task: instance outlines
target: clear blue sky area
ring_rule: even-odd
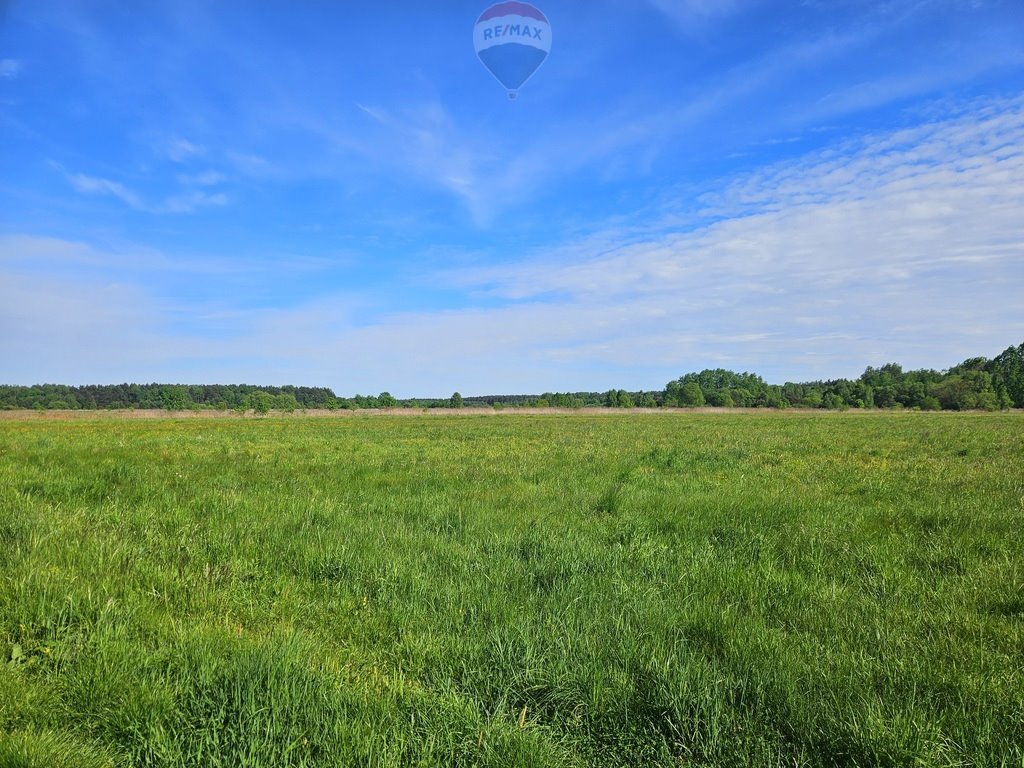
[[[722,367],[759,372],[772,383],[858,375],[867,364],[941,368],[1024,341],[1024,7],[1020,0],[761,0],[537,0],[551,27],[551,54],[513,102],[476,56],[472,31],[487,2],[379,3],[171,0],[0,0],[0,383],[237,382],[331,386],[341,395],[389,390],[398,396],[657,388],[687,371]]]

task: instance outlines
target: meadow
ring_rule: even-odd
[[[1024,766],[1024,413],[764,413],[596,415],[583,413],[416,417],[0,420],[0,767],[176,766]]]

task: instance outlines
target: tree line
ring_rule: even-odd
[[[288,386],[276,387],[245,385],[195,385],[125,384],[73,386],[49,384],[29,386],[0,386],[0,408],[85,409],[149,409],[186,410],[194,408],[261,410],[296,410],[302,408],[325,408],[337,398],[330,388]]]
[[[577,408],[599,406],[624,408],[643,407],[714,407],[843,409],[862,408],[899,408],[923,410],[993,410],[1024,407],[1024,346],[1008,347],[995,358],[971,358],[943,372],[927,369],[904,371],[901,365],[892,362],[878,368],[868,367],[859,378],[772,385],[756,374],[717,368],[686,374],[670,382],[659,392],[612,390],[605,392],[548,393],[538,396],[504,396],[466,399],[467,403],[511,407],[520,406]]]
[[[448,398],[397,399],[388,392],[339,398],[330,388],[286,386],[129,384],[73,386],[50,384],[27,386],[0,385],[0,409],[161,409],[171,411],[202,409],[263,413],[305,409],[484,408],[547,407],[576,409],[590,407],[639,408],[680,407],[814,408],[818,409],[895,408],[926,410],[994,410],[1024,407],[1024,343],[1010,347],[994,358],[973,357],[943,372],[927,369],[904,371],[901,365],[892,362],[878,368],[868,367],[859,378],[772,385],[754,373],[715,369],[682,375],[660,391],[550,392],[539,395],[506,395],[463,398],[457,391]]]

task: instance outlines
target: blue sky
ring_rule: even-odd
[[[552,55],[512,102],[473,54],[472,25],[488,2],[390,3],[162,0],[0,0],[0,381],[5,383],[236,382],[332,386],[339,394],[392,392],[399,396],[655,388],[688,371],[717,366],[758,372],[772,382],[855,376],[869,363],[941,368],[1024,341],[1024,4],[1017,0],[802,0],[657,0],[537,1],[553,27]]]

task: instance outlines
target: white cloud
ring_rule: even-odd
[[[911,367],[944,367],[974,354],[992,355],[1024,338],[1024,223],[1024,98],[973,106],[950,119],[869,137],[736,179],[705,199],[704,222],[681,230],[661,225],[663,211],[648,213],[632,228],[605,231],[502,267],[435,274],[436,284],[465,293],[463,309],[433,310],[353,315],[353,297],[322,295],[287,308],[171,306],[145,288],[94,281],[78,286],[8,268],[0,287],[0,324],[12,330],[0,351],[17,381],[155,379],[323,383],[346,393],[388,390],[403,396],[611,387],[654,388],[688,370],[717,365],[757,371],[772,381],[857,375],[865,365],[897,361]],[[96,258],[95,249],[68,248],[66,259]],[[89,334],[62,334],[67,326],[91,329]]]
[[[555,181],[566,178],[628,148],[656,145],[713,109],[709,99],[703,99],[679,109],[642,117],[632,113],[615,114],[573,123],[563,123],[550,130],[541,131],[531,140],[522,138],[510,155],[507,136],[489,135],[462,127],[441,102],[430,102],[394,112],[378,106],[356,105],[373,121],[372,137],[361,143],[345,137],[346,146],[373,160],[376,166],[388,168],[402,176],[435,185],[459,199],[479,227],[489,226],[500,214],[515,207]]]
[[[29,267],[60,270],[72,265],[98,266],[103,263],[102,255],[94,248],[84,243],[68,241],[57,238],[20,235],[0,235],[0,264],[12,269]]]
[[[732,357],[739,365],[787,375],[853,375],[857,366],[894,359],[914,365],[948,365],[969,354],[985,354],[1024,337],[1024,309],[1016,297],[1024,294],[1024,150],[1024,110],[1019,99],[944,122],[872,138],[798,161],[779,165],[732,184],[708,201],[706,215],[715,221],[691,230],[637,238],[634,232],[606,232],[569,246],[539,254],[522,264],[448,274],[455,285],[524,306],[541,303],[547,312],[556,306],[562,316],[549,327],[564,359],[590,359],[623,366],[655,367],[667,360],[690,360],[693,367]],[[591,337],[565,338],[560,334],[596,309]]]
[[[10,331],[0,334],[0,355],[5,361],[5,378],[10,382],[41,383],[45,381],[67,383],[106,383],[126,380],[149,381],[148,372],[174,354],[165,331],[159,327],[160,310],[140,287],[116,283],[75,280],[51,277],[41,280],[5,272],[0,278],[0,326]]]
[[[910,15],[921,12],[915,3],[901,2],[869,8],[841,29],[828,28],[814,36],[781,41],[724,71],[700,76],[681,84],[678,101],[648,108],[609,105],[602,113],[584,115],[516,134],[515,162],[508,162],[506,125],[494,132],[460,121],[439,100],[402,108],[356,103],[373,130],[365,141],[353,138],[359,131],[338,135],[314,120],[306,125],[347,152],[356,152],[373,159],[375,166],[440,187],[460,200],[479,227],[489,227],[499,215],[578,173],[590,171],[643,177],[661,155],[696,145],[722,146],[721,130],[728,135],[737,124],[742,135],[724,140],[757,144],[793,142],[831,118],[865,110],[976,78],[994,69],[1019,66],[1021,54],[1001,46],[963,56],[955,65],[941,66],[930,60],[926,70],[916,66],[852,82],[848,73],[834,79],[835,91],[824,94],[800,85],[809,70],[832,67],[858,57]],[[714,3],[701,0],[648,0],[661,11],[679,19],[709,19],[736,13],[758,4],[759,0]],[[762,104],[756,128],[744,116],[737,120],[736,109],[782,87],[794,94],[794,103],[784,111]]]
[[[207,171],[202,173],[192,174],[182,174],[178,176],[179,183],[189,186],[216,186],[221,184],[227,180],[224,174],[214,171]]]
[[[0,78],[12,79],[18,76],[24,67],[23,62],[15,59],[0,59]]]
[[[851,84],[821,97],[817,102],[797,110],[793,118],[803,123],[813,123],[821,120],[870,110],[909,98],[946,89],[972,80],[991,71],[1020,69],[1024,64],[1024,50],[1018,45],[1008,46],[992,44],[985,48],[970,46],[970,54],[957,55],[950,60],[936,62],[928,68],[897,72],[886,76]]]
[[[745,3],[740,0],[649,0],[649,4],[684,28],[697,20],[720,16],[730,15],[738,10],[742,5],[751,5],[750,1]]]
[[[220,207],[228,204],[229,199],[225,193],[207,193],[200,190],[170,197],[159,207],[158,212],[175,213],[191,213],[203,208],[214,207]]]
[[[251,275],[262,272],[271,275],[278,274],[283,270],[317,272],[337,263],[337,258],[319,259],[290,254],[267,258],[239,260],[226,256],[169,254],[154,248],[121,242],[101,245],[35,235],[0,235],[0,266],[12,274],[28,276],[37,281],[45,281],[48,276],[57,275],[95,282],[108,282],[113,280],[134,281],[140,284],[163,283],[172,272],[189,279],[201,276]]]
[[[203,208],[224,206],[230,201],[225,193],[210,193],[200,190],[189,191],[169,196],[160,203],[153,204],[145,202],[138,194],[118,182],[103,178],[89,176],[82,174],[67,174],[68,180],[77,191],[87,194],[111,195],[136,210],[157,214],[176,214],[191,213]],[[217,183],[215,180],[208,183]]]
[[[478,223],[488,223],[495,213],[496,186],[501,187],[504,182],[492,172],[498,158],[460,130],[452,117],[440,103],[429,103],[407,110],[399,116],[380,107],[357,104],[357,108],[368,116],[379,130],[373,141],[360,147],[360,151],[401,172],[435,184],[447,190],[461,200]]]
[[[853,144],[841,145],[803,159],[775,165],[727,185],[717,194],[705,196],[703,216],[713,222],[688,232],[669,232],[636,244],[632,233],[602,233],[588,242],[549,253],[512,269],[486,269],[461,275],[461,284],[518,300],[556,292],[582,297],[656,293],[678,290],[701,276],[726,273],[774,281],[795,278],[832,283],[850,277],[896,271],[914,275],[940,264],[1010,263],[1024,252],[1020,214],[1024,194],[1024,99],[978,110],[954,120],[868,138]]]
[[[68,178],[74,188],[80,192],[90,194],[110,194],[134,209],[141,210],[145,208],[138,195],[119,183],[107,179],[89,176],[82,174],[70,174]]]
[[[227,160],[239,171],[248,175],[255,176],[264,175],[272,171],[273,167],[272,163],[265,158],[252,154],[233,152],[227,152]]]
[[[206,153],[206,148],[184,139],[178,138],[172,140],[167,144],[166,149],[167,156],[173,161],[179,163],[183,163],[195,157],[205,155]]]

